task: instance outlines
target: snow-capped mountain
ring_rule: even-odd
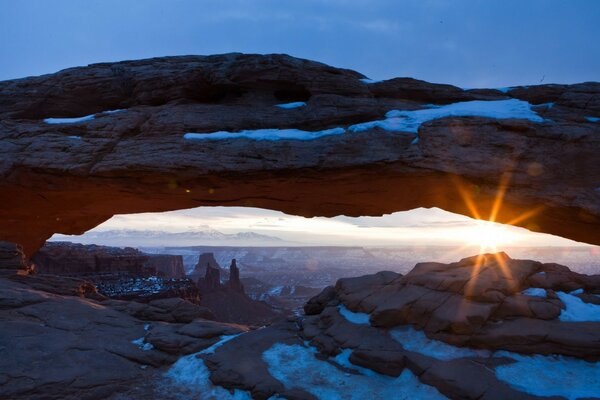
[[[68,241],[86,244],[96,244],[122,247],[127,246],[135,247],[144,246],[192,246],[207,245],[230,246],[276,246],[289,245],[293,243],[274,236],[264,235],[253,232],[243,232],[228,234],[207,227],[204,229],[179,232],[173,232],[125,229],[121,230],[91,231],[81,235],[68,235],[56,234],[49,240],[54,241]]]

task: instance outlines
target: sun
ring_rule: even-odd
[[[499,224],[488,221],[478,220],[476,226],[466,232],[466,240],[469,245],[477,245],[480,249],[480,253],[491,252],[497,252],[501,246],[504,246],[514,241],[514,236],[506,228]]]

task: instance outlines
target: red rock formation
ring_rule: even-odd
[[[154,275],[156,271],[146,267],[149,257],[136,249],[130,248],[120,248],[92,245],[87,245],[65,242],[48,242],[38,252],[33,255],[32,260],[36,267],[37,273],[72,276],[106,274],[126,274],[138,276]]]
[[[216,260],[213,253],[209,252],[210,253],[201,253],[199,256],[198,261],[193,270],[188,276],[191,280],[197,281],[200,279],[204,279],[207,273],[207,269],[209,266],[220,270],[222,269]]]
[[[148,255],[148,259],[144,265],[146,269],[155,270],[158,276],[169,279],[170,278],[185,278],[185,272],[183,262],[183,257],[179,255],[150,254]]]
[[[50,75],[0,82],[0,238],[22,244],[27,254],[33,254],[54,232],[81,234],[116,214],[222,205],[264,207],[302,216],[376,215],[422,207],[437,207],[460,214],[473,215],[472,204],[464,199],[471,197],[481,219],[495,213],[497,221],[600,245],[600,157],[600,125],[585,118],[600,117],[600,83],[519,87],[505,93],[495,90],[468,90],[403,78],[372,84],[361,82],[362,74],[284,55],[253,55],[231,54],[216,56],[188,56],[99,64],[66,70]],[[419,130],[419,143],[413,144],[414,135],[375,129],[305,141],[255,141],[243,139],[215,141],[184,141],[183,133],[266,128],[294,128],[316,130],[380,119],[391,109],[415,110],[431,103],[439,105],[457,101],[513,99],[529,100],[545,122],[470,117],[444,118],[423,124]],[[75,124],[45,124],[44,117],[77,117],[122,108],[120,113],[98,114],[95,119]],[[306,108],[283,110],[273,105],[289,101],[307,101]],[[494,205],[499,186],[506,186],[503,205],[496,214]]]

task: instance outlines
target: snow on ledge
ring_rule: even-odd
[[[407,111],[403,110],[393,110],[386,113],[386,119],[366,122],[352,125],[347,128],[348,132],[361,132],[377,128],[392,132],[408,132],[417,134],[420,127],[424,122],[447,117],[482,117],[500,119],[524,119],[536,122],[541,122],[545,120],[533,111],[530,103],[516,99],[508,100],[484,101],[471,101],[461,102],[440,106],[431,105],[423,109]],[[346,128],[338,127],[319,131],[306,131],[298,129],[268,129],[246,130],[237,132],[223,131],[208,133],[184,133],[183,138],[191,140],[221,140],[243,138],[255,140],[265,140],[269,141],[284,140],[313,140],[324,136],[345,134]],[[416,144],[419,140],[413,140],[412,144]]]
[[[600,322],[600,306],[590,303],[586,303],[574,294],[562,292],[557,292],[558,297],[565,305],[566,309],[562,310],[559,316],[559,320],[567,322]]]
[[[349,127],[349,131],[358,132],[376,128],[394,132],[399,131],[417,133],[421,125],[426,122],[437,119],[448,117],[483,117],[499,119],[526,119],[535,122],[541,122],[545,121],[531,109],[531,104],[525,101],[514,99],[509,100],[481,101],[482,100],[459,102],[440,106],[430,105],[429,108],[409,111],[397,110],[393,110],[386,113],[386,119],[356,124]]]
[[[359,80],[361,81],[361,82],[366,84],[370,84],[382,82],[384,80],[376,80],[367,78],[363,78]]]
[[[588,116],[586,117],[587,121],[592,122],[599,122],[600,120],[600,118],[598,117],[594,117]]]
[[[296,129],[269,129],[245,130],[238,132],[221,131],[210,133],[187,133],[183,135],[184,139],[193,140],[219,140],[245,138],[259,141],[264,140],[268,141],[287,140],[312,140],[324,136],[345,134],[344,128],[339,127],[330,129],[318,131],[307,131]]]
[[[293,109],[302,107],[306,106],[306,103],[304,102],[290,102],[292,103],[288,103],[278,104],[274,106],[284,109]]]
[[[354,324],[365,325],[369,325],[369,314],[363,313],[359,313],[353,312],[347,309],[344,305],[340,305],[338,308],[339,313],[348,321]]]
[[[110,110],[106,111],[81,117],[69,118],[47,118],[43,120],[46,124],[75,124],[89,121],[94,120],[97,115],[108,115],[118,113],[126,110],[120,109],[115,110]]]

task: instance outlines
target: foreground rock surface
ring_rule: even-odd
[[[173,299],[173,304],[143,304],[131,302],[98,301],[82,297],[55,294],[33,288],[45,277],[41,276],[32,281],[23,276],[19,282],[0,277],[0,398],[13,399],[101,399],[114,398],[133,399],[129,395],[134,388],[143,388],[143,393],[150,398],[157,398],[152,382],[162,378],[161,367],[173,363],[180,355],[198,351],[216,343],[221,335],[236,334],[247,331],[246,327],[205,320],[191,310],[195,305],[190,303],[186,309],[182,299]],[[46,288],[53,285],[47,282]]]
[[[305,216],[376,215],[422,207],[439,207],[452,212],[472,215],[464,196],[474,199],[482,219],[491,216],[499,186],[509,185],[496,220],[593,244],[600,244],[600,157],[600,123],[600,84],[592,82],[570,85],[543,85],[513,88],[509,90],[467,90],[402,77],[372,84],[363,81],[360,73],[283,55],[229,55],[169,57],[92,65],[43,76],[0,82],[0,239],[20,243],[30,256],[55,232],[81,234],[116,214],[221,205],[263,207]],[[314,131],[383,119],[389,110],[416,110],[463,101],[526,100],[542,121],[472,117],[448,117],[427,122],[418,129],[418,142],[412,132],[392,132],[376,128],[307,140],[261,141],[242,139],[208,141],[183,139],[183,134],[260,129],[293,128]],[[46,123],[43,119],[93,116],[78,122]],[[304,107],[287,109],[275,106],[287,102],[305,102]]]
[[[250,391],[254,399],[265,399],[277,394],[289,399],[307,399],[322,398],[329,388],[334,398],[360,398],[360,387],[352,388],[352,380],[367,385],[374,380],[371,398],[389,398],[384,388],[404,381],[402,388],[394,391],[396,398],[461,399],[531,399],[598,398],[597,376],[600,372],[600,311],[577,317],[574,306],[584,304],[593,307],[600,292],[600,276],[587,276],[571,272],[567,267],[526,260],[512,260],[504,252],[467,258],[453,264],[421,263],[405,276],[390,272],[343,279],[313,298],[305,307],[307,316],[296,325],[292,322],[279,324],[241,336],[227,343],[205,358],[213,382],[226,387]],[[283,354],[282,363],[273,365],[274,355]],[[405,380],[408,373],[417,381]],[[303,352],[311,355],[308,360],[302,357]],[[550,376],[552,368],[559,373]],[[521,371],[512,374],[505,371]]]

